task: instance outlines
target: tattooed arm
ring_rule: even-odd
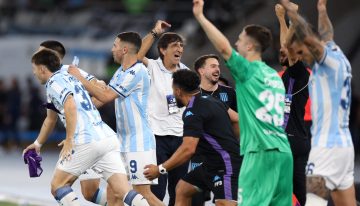
[[[319,0],[317,5],[318,13],[318,31],[321,38],[324,42],[331,41],[333,40],[334,34],[334,30],[331,22],[328,16],[327,12],[326,3],[327,5],[327,0]]]
[[[307,22],[297,13],[295,9],[289,1],[290,0],[281,0],[281,3],[287,11],[288,16],[292,22],[294,27],[295,34],[298,39],[305,44],[318,63],[322,58],[324,54],[324,47],[321,42],[313,33]]]

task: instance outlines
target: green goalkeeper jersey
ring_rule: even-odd
[[[272,149],[276,148],[283,152],[291,152],[287,137],[282,127],[284,119],[284,103],[285,89],[282,81],[276,71],[261,61],[256,61],[250,62],[233,50],[230,58],[226,61],[226,65],[230,70],[233,77],[236,82],[237,103],[239,116],[240,132],[240,149],[241,155],[250,152],[254,152],[262,150]]]

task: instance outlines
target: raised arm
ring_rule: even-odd
[[[286,51],[285,50],[288,60],[289,66],[293,66],[298,60],[297,56],[290,46],[290,41],[292,36],[295,35],[295,30],[293,25],[291,24],[285,36],[285,43],[284,47]]]
[[[168,23],[164,21],[160,20],[159,19],[156,23],[154,28],[143,38],[141,47],[139,51],[137,56],[138,60],[142,61],[146,67],[148,65],[148,61],[146,57],[145,56],[148,51],[151,47],[157,37],[158,37],[163,33],[164,33],[167,28],[171,27],[172,26]]]
[[[327,0],[318,0],[317,8],[318,10],[318,31],[321,38],[324,42],[331,41],[333,41],[334,34],[334,30],[331,22],[329,18],[327,13],[327,9],[326,4],[327,6]]]
[[[275,12],[279,22],[280,26],[280,46],[282,47],[286,46],[285,45],[286,34],[288,33],[288,27],[286,23],[285,16],[286,11],[285,11],[284,7],[280,4],[276,4],[275,7]]]
[[[196,19],[197,20],[209,39],[212,43],[218,52],[220,52],[221,56],[226,60],[227,60],[231,57],[232,49],[231,45],[227,38],[206,18],[203,13],[204,0],[193,0],[193,13]]]
[[[293,5],[289,0],[280,0],[281,3],[287,11],[287,13],[294,27],[294,30],[295,34],[300,41],[304,43],[314,57],[316,61],[320,61],[324,54],[324,47],[321,42],[313,33],[307,22],[296,12],[296,10]]]

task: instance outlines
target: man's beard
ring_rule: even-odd
[[[206,76],[206,78],[209,82],[210,83],[213,85],[216,85],[218,83],[219,79],[218,77],[215,81],[212,77],[214,76],[211,75],[210,77]]]
[[[185,106],[181,101],[181,100],[175,97],[177,106],[179,108],[181,108]]]
[[[210,80],[210,82],[212,85],[216,85],[218,83],[219,79],[215,80]]]

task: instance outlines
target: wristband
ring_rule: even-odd
[[[165,169],[161,163],[158,167],[159,169],[160,174],[167,174],[167,172],[166,167]]]
[[[33,144],[37,147],[41,147],[43,145],[39,143],[37,139],[36,139]]]

